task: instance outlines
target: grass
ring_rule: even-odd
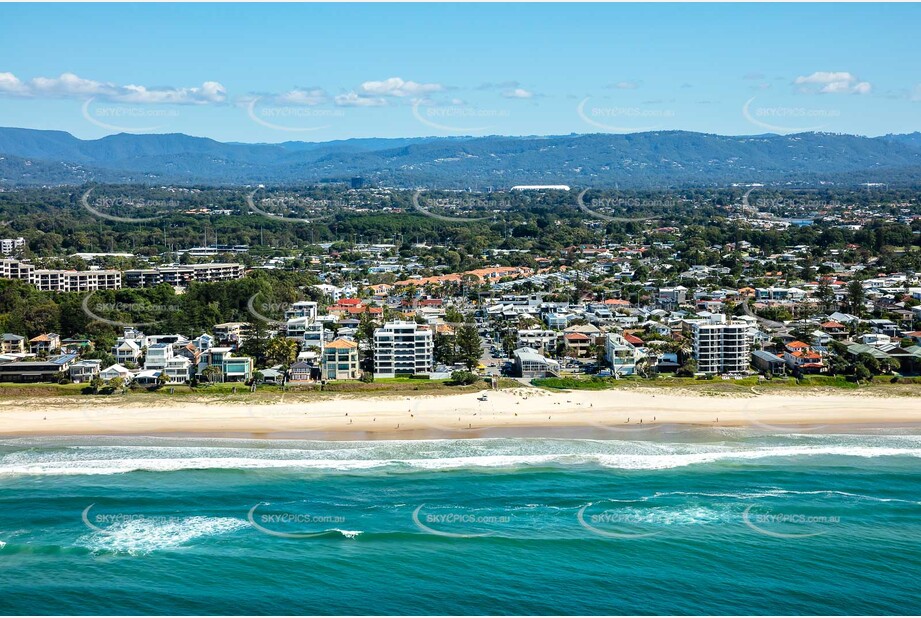
[[[534,386],[551,390],[612,390],[619,389],[676,390],[716,395],[727,394],[764,394],[792,392],[804,392],[857,391],[889,396],[921,396],[921,378],[909,377],[877,376],[868,383],[857,384],[843,376],[807,376],[800,380],[789,377],[760,380],[757,375],[738,379],[725,379],[720,378],[700,379],[662,374],[654,380],[635,377],[609,378],[583,377],[544,378],[531,380]]]

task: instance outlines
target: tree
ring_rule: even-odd
[[[97,374],[90,381],[90,386],[94,394],[98,394],[100,389],[103,387],[104,383],[103,379]]]
[[[474,373],[467,371],[456,371],[451,373],[451,383],[457,385],[468,385],[476,383],[480,379],[479,376]]]
[[[201,374],[208,382],[213,383],[217,382],[222,376],[222,371],[220,367],[215,365],[210,365],[202,370]]]
[[[820,280],[816,289],[816,297],[823,312],[829,313],[836,309],[836,298],[835,293],[827,278],[823,277]]]
[[[434,356],[437,363],[448,365],[454,364],[456,358],[455,343],[456,339],[454,335],[449,335],[442,333],[436,333],[434,339]]]
[[[481,339],[475,325],[471,324],[465,324],[456,331],[455,337],[456,359],[463,364],[469,369],[473,369],[478,365],[482,354]]]
[[[297,342],[283,337],[274,337],[268,341],[265,352],[267,363],[272,363],[284,365],[289,365],[296,360],[298,352],[298,347]]]
[[[166,385],[169,379],[165,371],[166,370],[161,370],[157,377],[157,382],[158,386]]]
[[[108,387],[112,388],[112,392],[120,392],[124,389],[125,383],[125,379],[119,376],[114,377],[108,383]]]
[[[867,381],[871,379],[872,375],[871,371],[865,366],[861,363],[857,363],[855,366],[855,376],[858,382]]]
[[[698,365],[696,360],[692,359],[688,359],[676,372],[675,376],[688,377],[693,377],[698,369]]]
[[[847,300],[850,312],[859,317],[863,314],[864,309],[865,295],[864,289],[862,283],[859,279],[854,279],[847,285]]]

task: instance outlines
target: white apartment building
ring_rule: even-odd
[[[31,283],[32,275],[36,269],[33,264],[14,259],[5,259],[0,261],[0,277],[7,279],[17,279],[26,281]]]
[[[113,270],[92,270],[86,271],[64,270],[36,269],[33,264],[13,259],[0,260],[0,277],[8,279],[17,279],[26,281],[42,291],[79,292],[101,290],[120,289],[122,285],[121,272]]]
[[[32,282],[35,287],[41,291],[78,292],[102,290],[116,290],[122,287],[121,271],[111,270],[71,271],[61,270],[51,270],[43,269],[32,271]]]
[[[693,348],[693,358],[697,361],[698,371],[713,374],[747,371],[750,363],[750,352],[747,334],[748,326],[745,322],[739,321],[728,322],[724,314],[713,314],[709,318],[692,324]]]
[[[431,372],[434,368],[434,339],[431,327],[405,321],[397,321],[388,323],[374,331],[373,341],[375,376],[384,378]]]
[[[518,330],[516,347],[520,348],[525,347],[534,349],[545,354],[550,354],[556,351],[559,333],[552,330],[534,329]]]
[[[309,324],[316,321],[318,313],[317,304],[315,301],[298,301],[291,305],[290,309],[285,312],[285,319],[290,320],[296,318],[307,318]]]
[[[7,255],[14,253],[18,249],[25,247],[25,241],[23,237],[19,237],[17,238],[10,238],[0,239],[0,253]]]
[[[128,287],[148,287],[165,283],[175,287],[183,287],[194,281],[205,282],[222,281],[242,278],[244,274],[244,268],[241,264],[233,263],[208,263],[206,264],[163,266],[151,269],[134,269],[125,271],[125,282]]]

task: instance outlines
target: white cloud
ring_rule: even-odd
[[[501,95],[506,98],[529,99],[534,97],[534,93],[523,88],[516,88],[503,92]]]
[[[799,76],[794,80],[794,84],[800,87],[800,92],[831,94],[870,94],[872,87],[869,82],[861,81],[855,76],[848,72],[825,72],[819,71],[807,76]]]
[[[200,87],[180,88],[161,87],[149,88],[145,86],[132,84],[121,86],[108,82],[103,82],[82,78],[72,73],[64,73],[55,78],[39,77],[24,82],[11,73],[0,73],[0,94],[6,94],[25,97],[82,98],[98,97],[117,102],[143,103],[194,104],[219,103],[226,100],[226,90],[221,83],[213,81],[204,82]]]
[[[329,99],[327,94],[322,88],[312,88],[302,89],[296,88],[277,97],[277,100],[282,103],[286,103],[294,105],[313,106],[323,104]]]
[[[361,90],[365,93],[370,95],[394,97],[421,96],[434,92],[438,92],[444,90],[444,86],[435,83],[423,84],[411,81],[405,81],[398,77],[392,77],[382,81],[367,81],[361,84]]]
[[[13,74],[9,72],[0,73],[0,93],[20,95],[23,95],[27,93],[27,87]]]
[[[334,101],[337,106],[350,107],[373,107],[386,105],[386,101],[378,97],[369,97],[360,95],[353,91],[346,94],[340,94],[335,97]]]
[[[921,84],[917,84],[914,88],[910,96],[910,100],[918,102],[921,101]]]
[[[608,88],[614,89],[627,90],[637,89],[639,87],[639,83],[634,81],[621,81],[609,85]]]

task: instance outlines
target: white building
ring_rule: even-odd
[[[167,365],[169,360],[174,357],[174,353],[172,345],[164,343],[158,343],[148,347],[145,359],[144,370],[163,370]]]
[[[747,371],[750,363],[750,352],[748,338],[746,334],[749,327],[745,322],[738,321],[728,322],[724,314],[713,314],[707,319],[692,324],[693,347],[693,356],[698,365],[698,371],[706,373],[717,374]]]
[[[18,249],[25,247],[25,241],[23,237],[19,237],[17,238],[10,238],[0,239],[0,253],[7,255],[14,253]]]
[[[517,331],[517,340],[516,347],[523,348],[523,347],[532,348],[542,352],[546,354],[555,352],[556,350],[559,333],[553,330],[535,329],[527,329]]]
[[[420,325],[413,322],[395,321],[375,330],[373,339],[375,376],[383,378],[431,372],[434,367],[434,342],[432,329],[427,325]]]
[[[646,357],[646,353],[629,342],[622,335],[615,333],[610,333],[606,335],[605,348],[605,356],[612,370],[612,374],[616,377],[635,374],[638,361]]]
[[[313,301],[297,301],[285,313],[286,320],[290,320],[294,318],[307,318],[309,323],[316,321],[318,313],[317,308],[317,303]]]
[[[192,378],[194,374],[194,369],[190,360],[183,356],[174,356],[166,361],[163,370],[167,376],[167,382],[171,384],[183,384]]]

